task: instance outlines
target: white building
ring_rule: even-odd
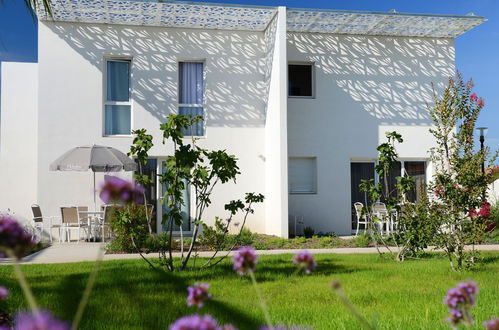
[[[299,219],[317,231],[350,234],[352,225],[352,202],[364,199],[357,189],[360,178],[374,177],[374,163],[377,157],[376,146],[385,139],[384,132],[396,130],[403,135],[405,142],[397,147],[401,160],[400,173],[408,173],[423,183],[431,174],[427,151],[433,142],[427,129],[432,125],[425,106],[431,101],[433,83],[439,90],[455,72],[454,38],[484,21],[483,17],[345,11],[172,2],[100,0],[59,0],[54,2],[54,21],[41,14],[38,29],[38,63],[1,63],[0,210],[9,209],[27,220],[31,217],[30,204],[38,203],[46,215],[57,215],[62,205],[92,205],[92,173],[49,171],[49,164],[72,147],[91,144],[108,145],[127,152],[132,141],[131,130],[145,127],[154,137],[155,145],[151,152],[151,166],[155,172],[161,171],[161,160],[173,150],[171,145],[162,145],[159,126],[170,113],[203,113],[206,123],[193,133],[203,136],[200,145],[212,149],[224,149],[237,156],[242,173],[235,184],[226,184],[216,189],[212,206],[207,210],[207,220],[212,221],[215,216],[225,216],[223,205],[231,199],[243,198],[245,192],[259,192],[267,196],[264,204],[258,206],[248,225],[254,231],[286,237],[294,220]],[[160,210],[161,187],[157,184],[152,193]]]

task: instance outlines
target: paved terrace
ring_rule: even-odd
[[[61,263],[84,262],[94,261],[98,259],[105,244],[99,243],[58,243],[22,259],[20,264],[48,264]],[[339,248],[317,249],[307,249],[314,254],[373,254],[378,253],[376,248],[372,247],[366,248]],[[103,260],[114,260],[137,259],[141,258],[139,254],[103,254]],[[281,249],[277,250],[258,250],[256,254],[260,255],[294,254],[303,249]],[[497,245],[483,245],[475,246],[475,249],[481,251],[499,251],[499,244]],[[200,257],[207,257],[211,256],[213,252],[198,252]],[[145,255],[148,258],[154,258],[158,256],[157,252]],[[3,259],[0,264],[10,264],[11,260]],[[426,251],[440,251],[430,247]],[[180,253],[176,252],[173,257],[180,257]],[[384,252],[390,252],[385,248],[379,249]]]

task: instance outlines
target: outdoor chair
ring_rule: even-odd
[[[81,230],[85,230],[87,240],[89,236],[89,227],[88,223],[80,222],[79,216],[78,212],[88,210],[88,207],[79,207],[61,207],[61,213],[63,225],[62,229],[65,233],[65,236],[67,236],[68,242],[71,242],[71,230],[76,230],[78,234],[78,238],[77,242],[79,242],[81,238]]]
[[[61,231],[62,227],[61,218],[56,216],[43,216],[40,206],[37,204],[33,204],[31,207],[33,215],[33,227],[35,231],[35,236],[37,231],[39,231],[40,239],[42,238],[43,233],[44,229],[48,231],[50,242],[53,242],[52,230],[56,228],[59,232],[59,241],[61,241]]]
[[[364,207],[362,203],[358,202],[355,202],[354,205],[355,212],[357,220],[357,227],[355,235],[358,236],[359,229],[359,225],[364,225],[364,229],[367,230],[368,223],[369,221],[367,216],[364,211]]]
[[[106,232],[107,232],[108,239],[109,238],[111,238],[111,230],[110,225],[115,215],[115,212],[123,206],[121,206],[114,204],[110,204],[108,205],[104,205],[102,206],[103,212],[104,210],[103,217],[99,225],[102,236],[102,242],[105,242]]]
[[[377,202],[373,203],[372,208],[374,215],[378,217],[379,221],[378,224],[380,231],[381,234],[390,232],[390,216],[387,209],[385,204],[381,202]]]

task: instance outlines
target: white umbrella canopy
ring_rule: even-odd
[[[96,208],[95,172],[108,172],[129,171],[133,171],[137,169],[137,165],[135,161],[122,152],[112,147],[96,145],[91,145],[85,146],[76,147],[66,152],[52,163],[50,165],[50,171],[86,171],[90,170],[94,172],[94,211]]]

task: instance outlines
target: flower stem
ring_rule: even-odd
[[[71,328],[71,330],[75,330],[78,329],[79,324],[81,320],[85,309],[90,297],[91,292],[95,284],[97,275],[103,256],[103,248],[100,248],[98,256],[93,268],[92,272],[91,272],[86,286],[84,292],[77,309]]]
[[[272,325],[271,319],[265,301],[264,301],[256,281],[253,271],[250,270],[249,273],[251,279],[258,297],[260,306],[263,312],[265,319],[266,322],[269,329],[274,329]]]
[[[336,293],[341,301],[362,325],[365,329],[371,330],[375,329],[355,307],[346,296],[344,292],[340,286],[339,285],[333,285],[333,288]]]
[[[17,258],[11,250],[7,250],[7,255],[14,260],[13,264],[15,273],[19,283],[20,283],[22,289],[30,308],[33,312],[33,313],[38,314],[39,312],[39,308],[37,304],[33,294],[29,286],[17,260]]]

